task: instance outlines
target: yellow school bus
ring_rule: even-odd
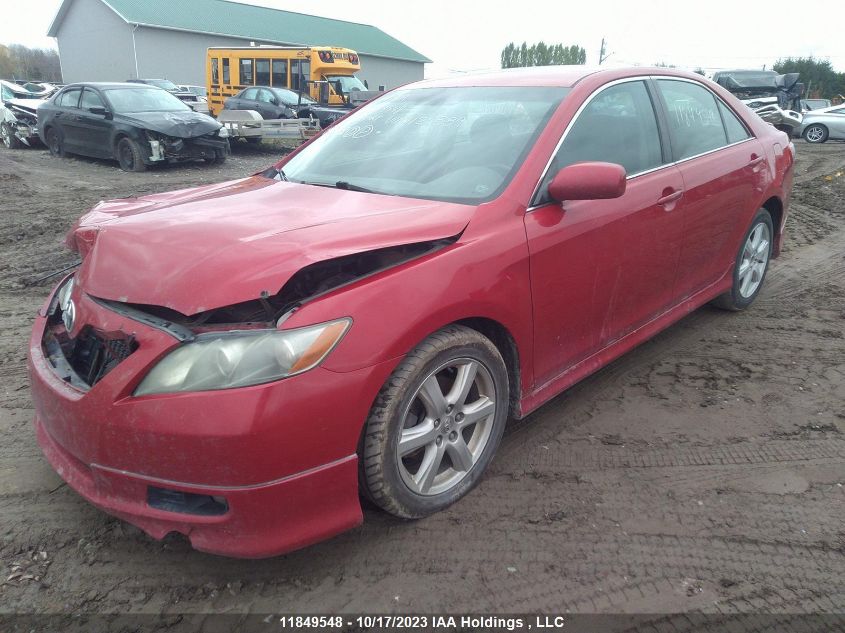
[[[303,93],[320,102],[338,105],[345,103],[351,89],[366,90],[366,86],[355,74],[360,68],[360,59],[356,52],[346,48],[330,47],[304,47],[255,46],[235,48],[209,48],[207,52],[206,76],[209,108],[214,116],[218,115],[226,98],[234,95],[242,89],[252,85],[282,87]]]

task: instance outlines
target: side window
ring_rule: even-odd
[[[724,146],[728,143],[726,134],[717,105],[715,96],[703,87],[686,81],[659,79],[657,82],[667,107],[668,122],[674,151],[678,160],[702,154]]]
[[[82,93],[82,97],[79,103],[79,108],[86,109],[94,107],[104,107],[104,103],[98,94],[89,88],[85,88]]]
[[[287,61],[275,59],[272,62],[272,78],[271,85],[275,87],[288,87],[287,74]]]
[[[560,169],[575,163],[589,161],[609,162],[622,165],[629,176],[660,166],[663,162],[660,140],[655,112],[647,89],[643,81],[629,81],[610,87],[597,94],[579,114],[553,159],[540,191],[542,195],[538,203],[547,202],[546,187]]]
[[[212,84],[219,84],[219,63],[218,58],[211,58],[211,74]]]
[[[258,96],[258,101],[266,103],[272,103],[273,95],[267,90],[260,90]]]
[[[250,88],[241,93],[240,98],[247,100],[253,100],[253,101],[257,99],[258,89],[256,88]]]
[[[253,74],[253,59],[241,59],[239,63],[239,67],[240,85],[255,85]]]
[[[66,107],[77,107],[80,96],[81,90],[80,88],[72,88],[60,94],[56,101],[56,105]]]
[[[728,144],[736,143],[749,138],[751,136],[743,124],[732,110],[725,105],[720,99],[718,105],[724,124],[727,135]]]
[[[225,57],[222,61],[222,79],[224,84],[230,84],[230,59]]]
[[[257,59],[255,62],[255,84],[265,86],[270,85],[270,59]]]

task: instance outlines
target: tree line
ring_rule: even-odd
[[[509,43],[501,52],[501,68],[512,68],[536,66],[563,65],[582,65],[586,63],[586,52],[584,48],[576,45],[566,46],[562,44],[556,44],[548,45],[541,41],[530,46],[525,42],[518,46],[514,43]]]
[[[61,82],[61,69],[58,52],[54,49],[32,48],[18,44],[13,44],[8,46],[0,44],[0,79],[12,80],[23,79],[34,81]]]
[[[845,97],[845,72],[836,72],[829,61],[817,59],[810,57],[800,57],[796,58],[788,57],[779,60],[774,64],[773,69],[780,74],[796,72],[800,74],[800,82],[804,84],[806,96],[831,99],[837,97]]]

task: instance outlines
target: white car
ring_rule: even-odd
[[[10,149],[16,149],[25,145],[30,146],[39,139],[38,135],[36,111],[38,106],[45,102],[40,94],[34,93],[10,81],[0,80],[0,137],[4,146]]]
[[[813,110],[804,115],[800,132],[801,136],[809,143],[823,143],[830,139],[845,140],[845,104],[838,105],[818,110]]]

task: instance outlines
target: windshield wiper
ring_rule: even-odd
[[[370,189],[344,181],[337,181],[334,186],[339,189],[347,190],[351,191],[369,193],[380,193]]]

